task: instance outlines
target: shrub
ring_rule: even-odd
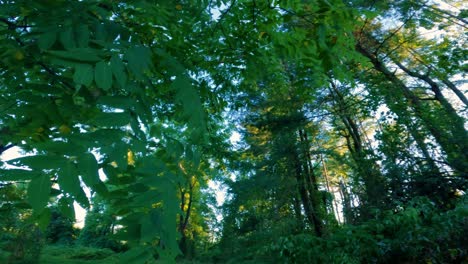
[[[43,258],[47,259],[49,257],[55,257],[59,256],[66,259],[94,260],[104,259],[114,254],[115,254],[112,250],[77,246],[73,247],[65,246],[49,246],[43,249]]]
[[[384,212],[384,218],[377,220],[373,220],[356,226],[348,225],[325,237],[321,238],[308,234],[301,234],[281,237],[258,253],[264,256],[270,256],[278,261],[286,263],[416,263],[461,263],[468,260],[468,237],[468,204],[466,200],[461,201],[452,211],[440,212],[427,198],[416,199],[406,208],[398,212]]]
[[[32,264],[38,262],[42,249],[44,245],[44,240],[43,235],[39,228],[32,224],[23,224],[20,229],[18,233],[5,245],[5,250],[10,252],[9,259],[9,263],[27,263]]]

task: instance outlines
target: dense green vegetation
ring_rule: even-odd
[[[0,2],[0,263],[464,263],[468,263],[468,156],[466,61],[467,10],[464,1],[408,0],[356,1],[329,0],[245,1],[202,0],[194,1],[102,1],[29,0]],[[84,228],[75,228],[74,202],[87,210]],[[213,189],[213,183],[224,189],[224,204],[217,201],[222,192]],[[13,150],[21,152],[19,158],[8,158]]]

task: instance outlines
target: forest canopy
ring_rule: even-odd
[[[0,1],[0,228],[0,259],[12,263],[53,263],[51,258],[107,258],[107,262],[141,263],[198,261],[202,263],[465,263],[468,259],[468,207],[466,196],[468,186],[467,73],[467,4],[459,0],[385,0],[381,1],[305,0],[268,1],[242,0],[152,1],[148,0],[114,1],[25,0],[21,1]],[[88,210],[84,228],[76,230],[74,203]],[[6,158],[13,148],[22,154],[17,159]],[[226,197],[222,204],[215,199],[222,194]]]

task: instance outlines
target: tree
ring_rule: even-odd
[[[295,0],[289,1],[182,1],[177,3],[150,1],[3,1],[0,15],[0,153],[16,145],[29,155],[6,162],[10,167],[1,169],[0,182],[27,183],[26,201],[33,211],[30,220],[45,228],[50,218],[52,205],[57,202],[61,213],[73,219],[73,202],[90,209],[90,201],[83,189],[87,188],[103,202],[105,209],[95,205],[90,213],[109,211],[104,226],[92,228],[94,219],[89,217],[89,234],[99,229],[129,246],[121,260],[138,263],[159,261],[174,262],[178,254],[190,258],[209,236],[203,229],[210,225],[203,217],[213,213],[202,203],[208,200],[204,190],[210,179],[223,179],[230,188],[231,198],[224,207],[223,233],[218,248],[234,244],[230,257],[247,248],[247,256],[238,256],[243,260],[253,260],[258,256],[271,262],[270,252],[295,252],[289,246],[292,234],[309,241],[325,241],[329,236],[341,234],[335,218],[345,217],[347,223],[371,223],[380,219],[392,219],[387,212],[404,210],[402,219],[410,219],[416,209],[406,204],[416,196],[427,196],[443,210],[455,208],[457,191],[467,190],[467,135],[462,111],[467,103],[462,87],[464,45],[454,27],[466,29],[466,10],[452,11],[437,5],[406,0],[388,1]],[[237,150],[229,146],[228,139],[233,125],[243,130],[243,142]],[[436,27],[444,34],[441,39],[427,39],[422,32]],[[371,259],[380,249],[354,261]],[[264,240],[272,246],[255,246],[256,240]],[[236,181],[226,179],[236,172]],[[373,237],[362,230],[363,237]],[[291,255],[291,262],[301,259]]]
[[[17,145],[27,151],[33,151],[34,155],[13,160],[10,164],[29,167],[31,171],[9,170],[15,179],[31,181],[28,194],[37,219],[46,219],[44,208],[48,204],[50,189],[53,183],[58,183],[63,194],[71,197],[86,208],[89,203],[80,185],[80,181],[108,199],[121,219],[120,224],[136,232],[124,232],[121,239],[129,241],[142,258],[152,258],[146,246],[155,241],[160,245],[160,255],[171,259],[178,253],[175,231],[176,206],[174,202],[176,193],[171,181],[172,171],[153,165],[158,160],[176,164],[181,153],[171,145],[157,157],[146,155],[164,147],[154,139],[170,138],[171,129],[165,129],[164,124],[179,123],[187,124],[194,143],[203,145],[204,113],[199,94],[189,73],[191,63],[186,56],[173,51],[195,48],[183,40],[192,38],[173,26],[171,21],[183,19],[188,26],[195,12],[202,21],[208,17],[201,6],[188,6],[180,10],[169,4],[159,4],[156,9],[148,3],[100,3],[92,1],[70,3],[61,1],[52,3],[43,2],[6,2],[1,20],[2,28],[2,58],[1,91],[2,101],[15,103],[5,104],[1,120],[2,130],[8,131],[3,146]],[[104,185],[98,177],[97,169],[104,169],[110,180]],[[151,204],[164,201],[162,208],[151,208]],[[141,189],[127,189],[129,180]],[[92,151],[98,152],[103,158],[97,161]],[[53,10],[47,18],[38,14]],[[146,196],[153,196],[148,202],[141,203]],[[155,222],[154,215],[161,215],[160,221]]]
[[[0,241],[0,249],[9,253],[8,259],[1,259],[7,263],[37,263],[41,250],[44,244],[44,235],[34,223],[34,220],[31,216],[31,211],[25,201],[25,188],[24,184],[15,184],[8,182],[2,182],[0,185],[0,195],[1,199],[0,210],[2,213],[2,217],[0,221],[0,228],[1,232]]]
[[[102,199],[99,195],[95,194],[92,198],[92,209],[87,214],[85,220],[85,224],[77,239],[78,244],[89,247],[108,248],[118,252],[126,249],[124,245],[113,237],[117,220],[110,207],[106,202],[106,200]]]
[[[52,208],[51,213],[50,222],[45,232],[44,236],[48,243],[53,244],[58,244],[69,245],[73,244],[76,238],[77,234],[77,230],[73,226],[73,222],[74,220],[62,215],[58,208]]]

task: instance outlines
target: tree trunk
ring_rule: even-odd
[[[376,70],[383,74],[401,93],[408,102],[409,106],[413,109],[416,117],[422,121],[425,126],[435,139],[447,156],[447,161],[454,170],[463,177],[468,177],[468,149],[467,145],[468,139],[466,130],[463,127],[462,131],[455,131],[449,127],[449,133],[446,132],[447,128],[441,127],[439,123],[451,118],[441,113],[435,121],[430,115],[430,109],[424,106],[421,101],[400,79],[387,69],[385,65],[374,55],[359,44],[356,47],[358,51],[370,60]]]
[[[310,153],[310,147],[306,131],[302,129],[299,129],[300,143],[301,143],[303,155],[302,154],[303,161],[301,162],[306,169],[304,177],[305,179],[310,201],[312,205],[314,221],[315,221],[316,232],[320,237],[323,233],[323,225],[322,221],[323,219],[321,211],[322,211],[323,204],[320,198],[320,193],[318,187],[317,178],[313,170],[312,161]]]
[[[343,217],[344,223],[348,223],[352,224],[353,223],[355,218],[353,213],[352,210],[351,199],[346,186],[342,180],[341,179],[339,184],[340,192],[340,193],[343,199],[342,198],[343,210]]]
[[[293,155],[293,159],[298,187],[298,189],[307,219],[310,224],[314,229],[316,235],[320,237],[322,234],[321,222],[318,218],[311,201],[311,198],[306,187],[306,181],[303,173],[301,168],[301,164],[299,159],[297,155]]]
[[[300,199],[297,194],[292,197],[292,202],[294,211],[298,225],[299,232],[303,230],[304,228],[303,218],[302,215],[301,211]]]
[[[341,218],[338,211],[338,206],[337,202],[335,198],[335,195],[332,189],[331,188],[330,183],[328,177],[328,172],[326,164],[322,154],[320,154],[320,158],[322,165],[324,177],[325,180],[328,193],[329,193],[333,196],[332,209],[333,214],[336,216],[338,222],[341,223]]]
[[[346,109],[346,103],[344,97],[332,81],[330,91],[332,94],[338,109],[339,116],[345,127],[348,135],[347,140],[347,144],[353,159],[356,165],[358,174],[360,175],[364,183],[365,190],[365,194],[362,200],[366,205],[365,209],[380,208],[384,205],[385,187],[385,182],[378,168],[378,165],[367,157],[366,150],[363,146],[362,134],[359,130],[358,126]],[[370,216],[365,212],[364,217],[366,218]]]
[[[192,194],[193,196],[193,185],[189,183],[189,188],[188,192],[185,191],[180,188],[181,202],[181,207],[182,213],[180,213],[179,218],[179,232],[181,236],[181,238],[179,242],[179,247],[185,257],[187,257],[188,251],[188,244],[186,231],[191,212],[192,203],[193,199]],[[189,199],[188,204],[185,204],[185,195],[187,192],[190,196]],[[185,214],[184,216],[184,211],[185,205],[187,205],[187,209]]]

